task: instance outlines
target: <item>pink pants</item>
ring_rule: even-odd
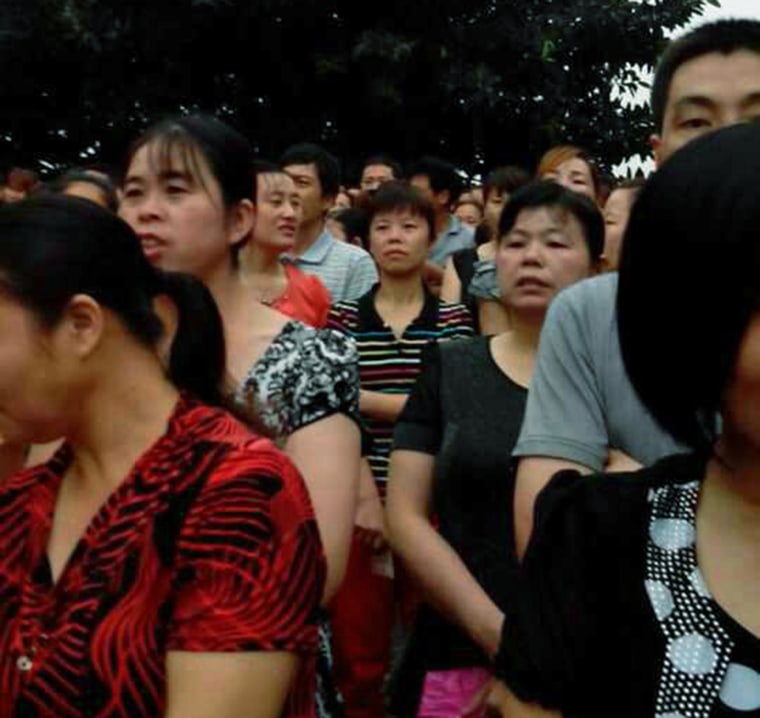
[[[430,671],[426,673],[417,718],[463,718],[465,710],[477,691],[481,689],[490,679],[490,673],[485,668],[462,668],[442,671]],[[481,714],[477,713],[469,716],[476,716]]]

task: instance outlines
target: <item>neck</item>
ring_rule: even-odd
[[[104,386],[83,401],[77,425],[67,437],[74,451],[74,457],[69,473],[76,480],[95,491],[110,492],[124,479],[140,456],[165,433],[168,421],[178,400],[178,391],[166,377],[154,350],[130,347],[115,354],[107,364],[115,370],[108,372],[108,381],[101,382]]]
[[[523,314],[513,311],[511,316],[512,320],[512,327],[510,333],[512,343],[514,347],[519,348],[535,353],[537,348],[540,334],[545,316],[545,313],[539,313]]]
[[[424,291],[421,276],[417,273],[405,276],[391,276],[381,273],[380,286],[375,296],[376,300],[393,305],[401,305],[410,304],[424,298]]]
[[[265,275],[273,277],[281,277],[284,273],[284,269],[280,261],[280,253],[271,251],[254,242],[249,242],[242,251],[239,256],[240,263],[239,268],[242,275]]]
[[[707,477],[712,477],[714,486],[725,492],[754,514],[760,515],[760,448],[745,439],[732,433],[729,427],[724,427],[724,432],[718,442],[716,449],[716,459],[711,461]]]
[[[301,255],[313,245],[321,235],[324,230],[325,223],[322,217],[308,223],[302,222],[297,232],[293,250],[293,254],[297,255]]]
[[[232,266],[231,262],[226,262],[214,269],[201,278],[204,283],[210,291],[219,308],[222,318],[232,308],[237,305],[243,285],[241,268]]]

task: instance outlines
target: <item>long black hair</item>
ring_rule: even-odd
[[[169,377],[177,387],[212,405],[224,405],[223,381],[226,361],[223,329],[219,312],[210,293],[203,284],[188,275],[164,272],[152,266],[144,256],[138,239],[128,224],[112,213],[87,200],[71,197],[42,195],[17,204],[0,207],[0,289],[32,312],[43,325],[52,327],[59,321],[70,299],[77,294],[86,294],[115,314],[134,337],[146,346],[154,346],[165,330],[152,304],[155,296],[167,294],[177,306],[179,320],[169,359]]]

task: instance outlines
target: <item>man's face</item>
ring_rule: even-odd
[[[652,146],[656,163],[660,165],[674,152],[694,138],[726,126],[749,120],[760,119],[760,54],[747,50],[742,50],[729,54],[711,53],[693,59],[680,66],[673,75],[666,104],[661,134],[652,136]]]
[[[427,175],[413,175],[410,180],[410,185],[414,187],[434,204],[437,213],[447,213],[449,208],[450,195],[447,189],[440,192],[435,192],[431,186],[430,179]]]
[[[333,198],[324,196],[316,165],[312,164],[298,164],[285,166],[284,170],[294,181],[297,193],[300,197],[302,209],[302,224],[309,224],[320,220],[332,205]]]
[[[387,165],[377,164],[364,166],[360,182],[361,189],[367,191],[375,190],[383,183],[394,179],[393,169]]]

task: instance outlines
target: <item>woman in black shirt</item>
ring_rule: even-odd
[[[476,687],[488,675],[485,669],[498,644],[505,604],[517,565],[514,550],[505,556],[505,546],[512,546],[510,454],[520,428],[541,325],[551,300],[559,290],[590,275],[597,263],[603,244],[603,221],[597,208],[588,200],[553,183],[536,183],[517,191],[505,209],[500,222],[500,239],[496,257],[503,302],[513,311],[514,323],[512,332],[432,348],[394,432],[387,511],[391,544],[407,565],[435,610],[422,608],[409,653],[417,653],[424,680],[421,704],[417,710],[417,689],[399,690],[410,697],[394,707],[399,714],[429,715],[433,702],[447,700],[453,718],[458,717]]]

